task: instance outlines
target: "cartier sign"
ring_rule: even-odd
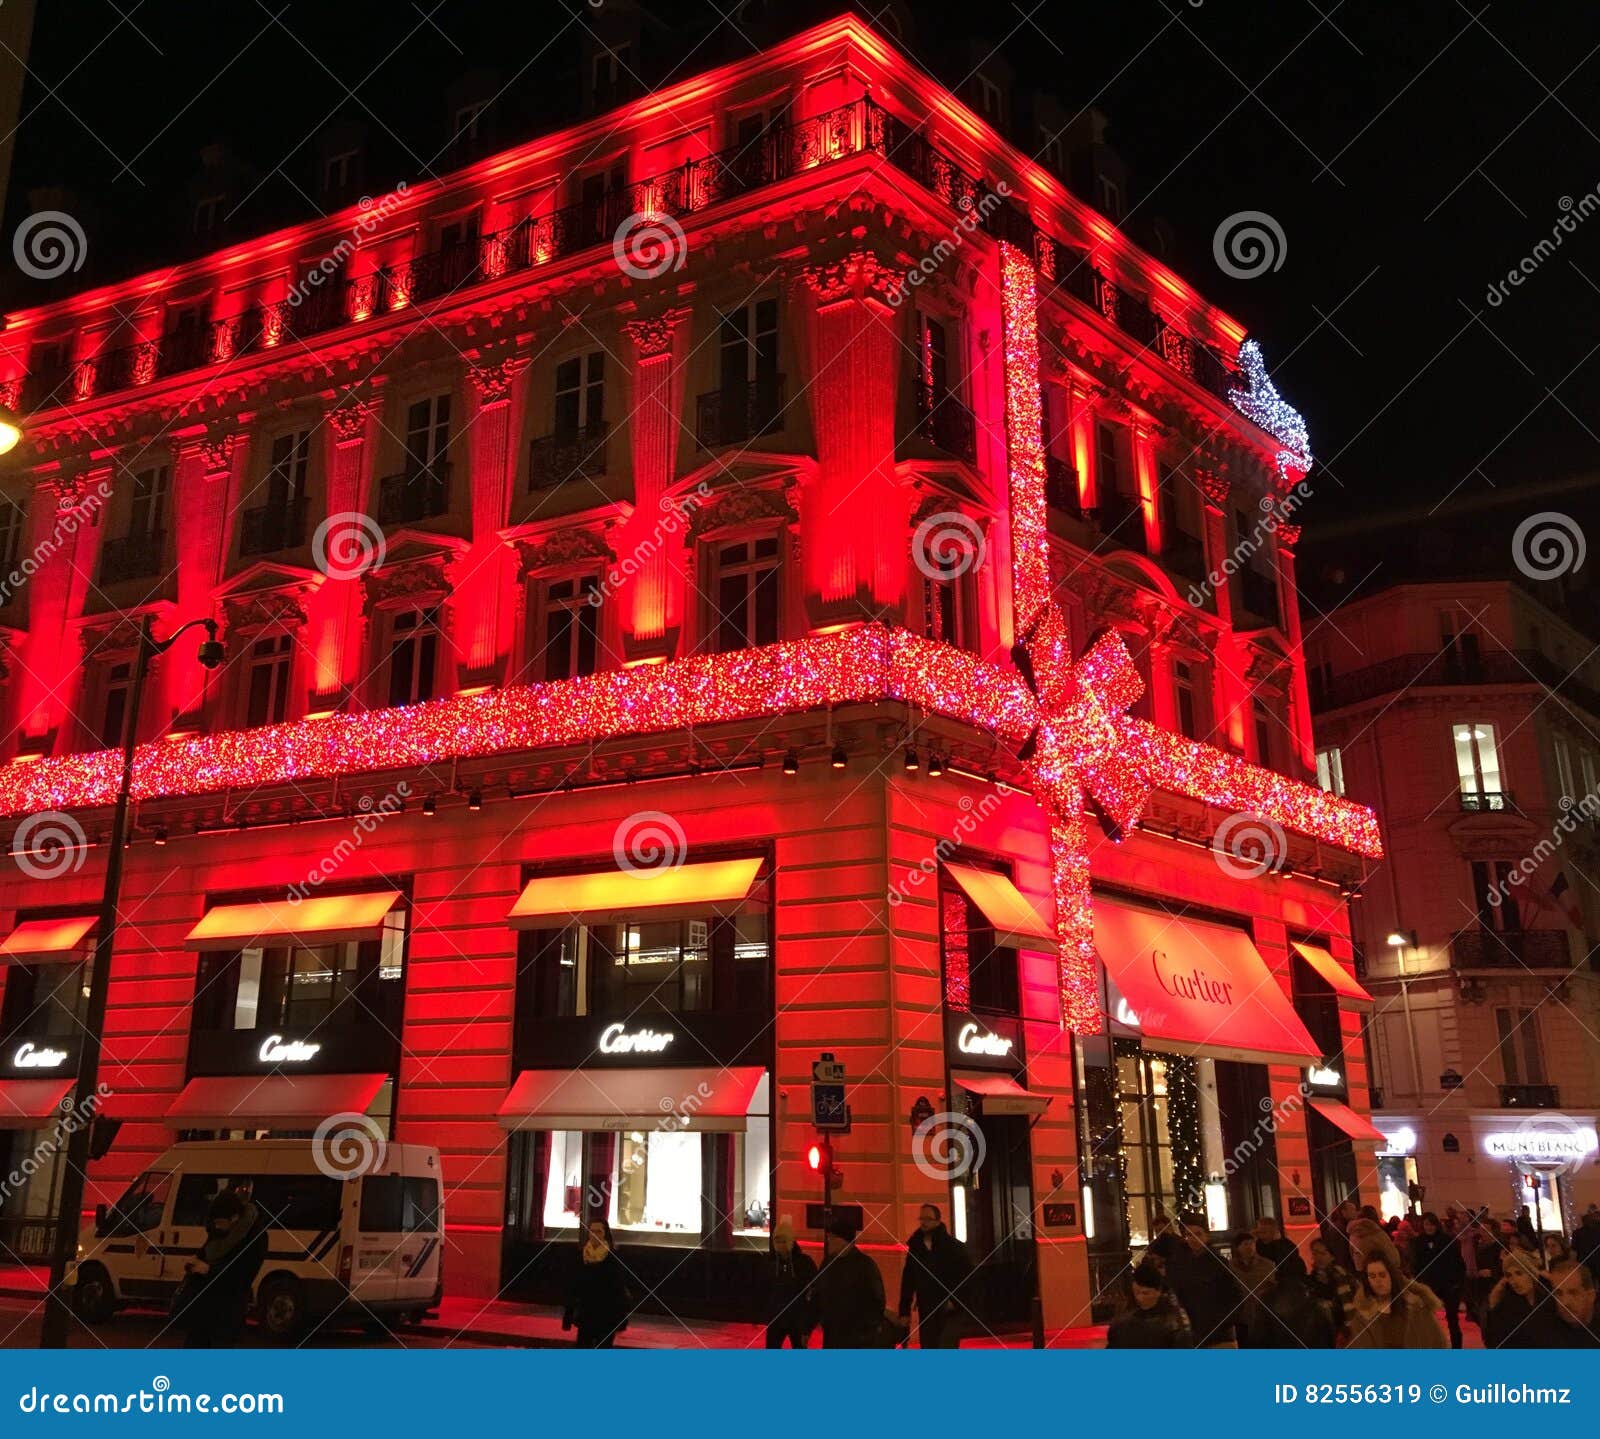
[[[630,1032],[620,1023],[613,1023],[602,1031],[598,1046],[601,1054],[659,1053],[667,1049],[676,1036],[671,1032],[660,1032],[645,1028]]]
[[[31,1042],[25,1042],[13,1053],[12,1066],[19,1069],[56,1069],[65,1063],[69,1056],[67,1051],[43,1046],[38,1046]]]
[[[1215,978],[1198,963],[1184,965],[1173,962],[1165,950],[1156,949],[1151,952],[1151,962],[1157,982],[1165,993],[1176,998],[1197,1001],[1222,1007],[1230,1007],[1234,1004],[1231,982]]]
[[[980,1016],[960,1010],[947,1010],[945,1022],[945,1039],[949,1063],[954,1068],[990,1068],[1013,1072],[1017,1070],[1022,1059],[1020,1026],[1017,1020],[1002,1016]]]
[[[969,1021],[958,1031],[957,1048],[960,1053],[966,1055],[983,1055],[997,1057],[1009,1056],[1014,1042],[1011,1038],[1001,1036],[983,1029],[974,1022]]]
[[[285,1040],[281,1035],[272,1035],[263,1042],[259,1051],[259,1059],[265,1063],[303,1063],[313,1059],[323,1046],[318,1044],[295,1040]]]

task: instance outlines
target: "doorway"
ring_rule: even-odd
[[[969,1306],[981,1321],[992,1328],[1011,1327],[1030,1320],[1035,1283],[1035,1256],[1029,1122],[1027,1115],[978,1116],[978,1127],[983,1139],[982,1162],[953,1186],[952,1232],[964,1243],[974,1268]]]

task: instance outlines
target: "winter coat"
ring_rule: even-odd
[[[1586,1217],[1573,1235],[1572,1246],[1575,1257],[1600,1278],[1600,1222],[1592,1222]]]
[[[1107,1348],[1159,1349],[1193,1348],[1195,1340],[1188,1318],[1170,1293],[1164,1293],[1155,1305],[1146,1311],[1134,1304],[1111,1321],[1107,1333]]]
[[[1335,1264],[1324,1270],[1312,1269],[1307,1279],[1307,1289],[1324,1309],[1336,1330],[1344,1330],[1355,1301],[1356,1292],[1359,1287],[1350,1272],[1341,1265]]]
[[[1546,1347],[1551,1342],[1545,1332],[1554,1304],[1547,1282],[1537,1277],[1533,1294],[1526,1298],[1518,1294],[1505,1282],[1498,1283],[1490,1294],[1483,1321],[1484,1348],[1533,1349]]]
[[[632,1306],[624,1267],[614,1252],[608,1252],[603,1259],[592,1263],[584,1261],[580,1247],[563,1317],[563,1328],[576,1327],[580,1344],[590,1341],[605,1341],[626,1327]]]
[[[885,1293],[881,1274],[875,1261],[851,1243],[823,1264],[814,1285],[824,1348],[880,1348],[884,1325]]]
[[[174,1304],[185,1330],[192,1332],[207,1332],[224,1340],[236,1336],[244,1324],[253,1293],[254,1282],[268,1254],[268,1223],[255,1204],[247,1204],[226,1234],[209,1236],[196,1255],[208,1265],[207,1272],[187,1275]]]
[[[1427,1284],[1443,1297],[1459,1296],[1466,1278],[1466,1268],[1459,1242],[1441,1229],[1432,1235],[1422,1232],[1415,1237],[1411,1247],[1411,1269],[1416,1278]]]
[[[1251,1348],[1334,1348],[1337,1330],[1333,1318],[1298,1276],[1284,1276],[1261,1298],[1259,1314],[1248,1338]]]
[[[1233,1325],[1242,1297],[1237,1280],[1225,1261],[1208,1247],[1195,1253],[1185,1243],[1168,1261],[1166,1278],[1176,1300],[1189,1318],[1196,1347],[1232,1342],[1235,1338]]]
[[[1363,1274],[1368,1257],[1376,1255],[1386,1258],[1394,1272],[1401,1272],[1404,1268],[1400,1253],[1386,1232],[1376,1223],[1362,1216],[1350,1222],[1347,1236],[1352,1255],[1351,1272],[1359,1279]]]
[[[816,1325],[815,1302],[810,1288],[818,1273],[816,1262],[798,1246],[793,1245],[787,1257],[781,1256],[774,1251],[769,1254],[767,1271],[768,1283],[765,1311],[767,1323],[779,1325],[784,1331],[807,1333]]]
[[[1367,1294],[1364,1287],[1357,1294],[1350,1318],[1351,1328],[1350,1347],[1373,1349],[1420,1349],[1449,1347],[1449,1340],[1435,1315],[1441,1303],[1430,1287],[1415,1281],[1408,1281],[1403,1284],[1398,1308],[1380,1304]]]
[[[1330,1216],[1323,1220],[1320,1229],[1321,1237],[1332,1253],[1336,1264],[1348,1271],[1353,1265],[1353,1257],[1347,1233],[1334,1217]]]
[[[1566,1320],[1552,1300],[1542,1331],[1542,1343],[1548,1348],[1600,1349],[1600,1313],[1596,1314],[1585,1327]]]
[[[1247,1263],[1241,1263],[1236,1256],[1229,1261],[1229,1267],[1238,1285],[1242,1297],[1236,1320],[1245,1327],[1245,1342],[1253,1342],[1253,1335],[1258,1331],[1262,1314],[1262,1303],[1274,1283],[1276,1271],[1272,1262],[1258,1253]]]
[[[1284,1235],[1277,1239],[1257,1242],[1257,1251],[1260,1256],[1270,1262],[1275,1269],[1287,1262],[1300,1260],[1298,1245]]]
[[[907,1254],[900,1285],[898,1312],[904,1319],[910,1316],[914,1298],[918,1313],[925,1321],[937,1314],[948,1304],[955,1303],[959,1314],[963,1309],[963,1287],[971,1274],[972,1266],[964,1245],[953,1237],[941,1223],[927,1237],[918,1229],[906,1242]]]

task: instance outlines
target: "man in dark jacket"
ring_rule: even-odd
[[[1452,1348],[1462,1348],[1459,1308],[1466,1279],[1466,1267],[1460,1244],[1455,1237],[1446,1231],[1436,1214],[1426,1211],[1421,1217],[1421,1228],[1411,1246],[1410,1261],[1413,1276],[1433,1290],[1440,1299],[1444,1310]]]
[[[1156,1262],[1147,1258],[1137,1266],[1129,1279],[1129,1306],[1110,1323],[1107,1333],[1107,1348],[1193,1348],[1194,1339],[1188,1319],[1168,1288],[1164,1274]]]
[[[1591,1207],[1585,1214],[1573,1237],[1572,1246],[1574,1255],[1581,1264],[1585,1265],[1596,1279],[1600,1281],[1600,1212]]]
[[[856,1233],[848,1219],[837,1215],[826,1238],[826,1259],[813,1285],[825,1348],[879,1348],[886,1320],[884,1285],[877,1264],[855,1246]]]
[[[909,1326],[914,1299],[919,1319],[919,1343],[922,1348],[958,1348],[965,1310],[963,1289],[973,1270],[964,1246],[943,1226],[940,1208],[931,1204],[920,1207],[918,1230],[907,1239],[907,1254],[900,1288],[898,1312],[902,1325]]]
[[[1308,1289],[1304,1265],[1297,1261],[1279,1264],[1274,1284],[1260,1299],[1258,1312],[1249,1338],[1252,1348],[1307,1348],[1332,1349],[1335,1344],[1336,1331],[1329,1312]]]
[[[1276,1271],[1285,1261],[1299,1258],[1298,1248],[1293,1241],[1287,1239],[1278,1220],[1274,1216],[1263,1215],[1253,1226],[1257,1254],[1271,1263]],[[1301,1261],[1302,1272],[1305,1267]]]
[[[1553,1348],[1600,1348],[1600,1315],[1597,1311],[1597,1287],[1593,1274],[1583,1265],[1573,1260],[1562,1260],[1551,1269],[1551,1298],[1547,1305],[1548,1315],[1542,1329],[1542,1343]]]
[[[815,1327],[814,1297],[810,1289],[818,1271],[815,1261],[795,1244],[792,1220],[785,1216],[774,1229],[768,1271],[766,1348],[783,1348],[785,1340],[795,1349],[808,1347],[811,1330]]]
[[[1166,1278],[1178,1302],[1189,1318],[1197,1348],[1237,1348],[1233,1327],[1242,1297],[1237,1283],[1224,1260],[1209,1247],[1205,1218],[1197,1214],[1185,1215],[1181,1225],[1182,1246],[1168,1261]]]

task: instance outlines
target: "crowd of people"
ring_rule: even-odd
[[[1526,1208],[1507,1220],[1455,1210],[1383,1221],[1375,1209],[1346,1201],[1327,1218],[1308,1247],[1309,1263],[1272,1217],[1232,1236],[1225,1255],[1212,1245],[1208,1225],[1199,1214],[1159,1220],[1151,1243],[1127,1279],[1121,1307],[1108,1329],[1108,1348],[1330,1348],[1461,1348],[1463,1305],[1492,1348],[1600,1348],[1596,1290],[1600,1269],[1600,1208],[1590,1206],[1569,1245],[1563,1235],[1539,1235]]]

